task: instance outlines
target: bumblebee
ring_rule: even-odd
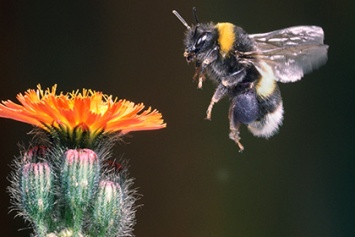
[[[239,147],[240,151],[245,150],[240,141],[239,129],[242,124],[246,125],[254,136],[268,138],[275,134],[282,124],[284,111],[281,94],[277,82],[285,83],[300,80],[303,76],[324,64],[327,60],[328,45],[323,44],[324,33],[321,27],[315,26],[296,26],[261,34],[248,34],[240,27],[228,22],[218,23],[199,23],[194,7],[193,12],[196,24],[189,26],[176,10],[172,11],[187,29],[184,42],[185,48],[184,57],[188,63],[195,62],[196,71],[194,77],[198,82],[199,89],[207,77],[218,84],[207,109],[207,119],[211,119],[212,109],[215,103],[228,95],[230,102],[229,114],[230,128],[229,136]]]

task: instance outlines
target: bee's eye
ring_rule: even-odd
[[[196,43],[196,48],[200,48],[205,42],[207,38],[207,34],[203,34],[203,35],[199,37]]]

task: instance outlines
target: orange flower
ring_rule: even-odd
[[[17,104],[9,100],[3,101],[0,105],[0,117],[7,118],[34,125],[49,132],[53,129],[59,131],[63,130],[70,133],[77,132],[78,128],[82,132],[87,132],[93,136],[100,133],[111,133],[118,132],[125,134],[132,131],[161,129],[166,127],[161,114],[156,110],[149,108],[144,110],[144,103],[136,104],[126,100],[121,100],[113,99],[112,96],[106,95],[101,92],[84,89],[80,93],[78,90],[70,93],[56,95],[56,85],[43,91],[39,84],[37,90],[31,89],[27,90],[24,94],[18,93],[17,98],[21,104]]]

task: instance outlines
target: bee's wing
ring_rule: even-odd
[[[310,72],[324,64],[327,59],[327,52],[328,46],[323,44],[324,34],[322,28],[315,26],[298,26],[274,31],[267,33],[248,35],[255,41],[257,53],[257,58],[271,66],[276,77],[276,80],[282,82],[293,82],[301,79],[303,75]]]

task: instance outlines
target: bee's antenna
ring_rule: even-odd
[[[193,9],[193,15],[197,24],[198,25],[199,25],[199,21],[197,15],[197,11],[196,7],[193,7],[192,11]]]
[[[192,28],[187,24],[187,23],[176,10],[173,10],[172,12],[182,23],[188,30]]]

